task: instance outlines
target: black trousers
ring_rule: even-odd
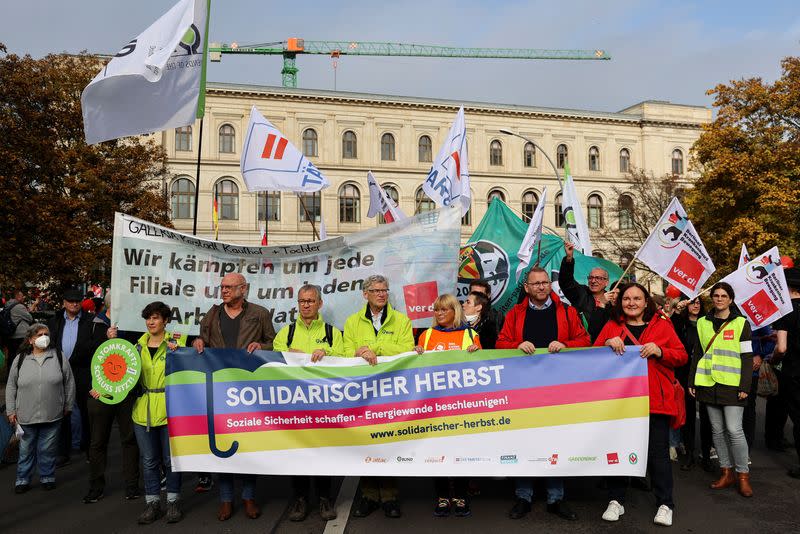
[[[89,368],[76,369],[72,368],[76,390],[75,400],[80,414],[81,424],[81,431],[80,450],[84,451],[88,451],[90,440],[90,423],[87,404],[91,387],[91,380]],[[72,431],[70,417],[63,417],[59,438],[59,456],[69,456],[72,448]]]
[[[669,456],[669,424],[670,416],[657,414],[651,414],[649,420],[649,437],[647,470],[650,474],[654,493],[658,506],[665,505],[674,510],[672,466]],[[605,477],[608,489],[609,500],[615,500],[621,504],[624,504],[629,477]]]
[[[787,402],[787,396],[783,390],[790,386],[785,385],[785,380],[781,371],[773,368],[779,383],[779,394],[774,396],[767,397],[765,423],[765,440],[768,445],[775,444],[780,444],[784,439],[784,430],[789,414]]]
[[[434,482],[435,490],[437,498],[444,498],[467,499],[469,477],[435,477]],[[452,483],[452,496],[451,493],[451,481]]]
[[[800,461],[800,376],[787,376],[782,376],[782,380],[779,387],[785,400],[786,406],[788,410],[788,414],[792,421],[793,425],[793,437],[798,457],[798,461]]]
[[[752,379],[751,389],[748,395],[747,402],[744,409],[743,418],[743,428],[749,451],[754,448],[755,431],[756,423],[756,407],[758,387],[758,376],[754,376]]]
[[[105,487],[105,474],[107,463],[107,454],[113,423],[116,418],[118,426],[120,440],[122,447],[122,471],[126,489],[138,488],[139,476],[139,450],[134,431],[134,424],[132,420],[132,409],[136,397],[131,393],[126,399],[115,405],[109,405],[90,397],[87,403],[90,425],[89,468],[90,490],[97,491],[103,491]]]
[[[310,495],[310,489],[312,478],[313,478],[318,496],[320,497],[330,498],[331,486],[331,477],[327,476],[292,476],[291,481],[295,497],[303,497],[308,498]]]

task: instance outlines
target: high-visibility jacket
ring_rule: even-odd
[[[419,336],[419,345],[428,351],[465,350],[470,346],[474,344],[481,346],[478,334],[471,328],[468,327],[463,329],[445,331],[433,328],[428,329]]]
[[[363,346],[367,346],[378,356],[391,356],[406,352],[412,351],[414,347],[414,340],[411,322],[407,316],[395,310],[387,302],[381,327],[376,334],[367,304],[359,311],[352,315],[346,320],[343,334],[344,356],[354,356],[357,349]]]
[[[176,333],[166,332],[162,342],[152,355],[148,344],[150,333],[143,334],[137,342],[141,360],[141,371],[139,384],[142,388],[142,395],[135,400],[132,412],[133,423],[149,427],[167,425],[167,419],[165,395],[165,369],[168,341],[174,341],[181,347],[186,347],[187,335]]]
[[[705,350],[697,365],[694,381],[696,386],[710,387],[715,384],[719,384],[736,387],[740,385],[742,366],[741,353],[750,351],[749,342],[747,347],[743,347],[741,337],[746,321],[743,316],[738,316],[725,325],[718,335],[714,338],[715,332],[712,322],[704,316],[697,321],[697,329],[701,350]],[[707,350],[706,348],[714,337],[713,343]]]
[[[302,319],[296,321],[291,343],[289,343],[289,332],[292,325],[286,325],[277,334],[273,342],[273,350],[282,352],[287,351],[291,348],[309,354],[313,353],[317,349],[323,349],[327,355],[342,356],[343,352],[342,334],[337,328],[331,327],[331,339],[326,339],[326,332],[325,323],[319,314],[308,327]]]

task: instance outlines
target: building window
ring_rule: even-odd
[[[469,208],[465,215],[462,216],[461,223],[462,226],[471,226],[472,222],[472,216],[471,218],[472,213],[471,206],[471,196],[470,198],[470,203]],[[457,208],[455,209],[460,209],[460,203]]]
[[[185,127],[175,128],[175,151],[191,151],[192,147],[192,126],[186,126]]]
[[[624,148],[619,151],[619,171],[622,173],[628,173],[630,169],[630,153],[628,149]]]
[[[555,197],[554,202],[554,210],[556,225],[558,227],[565,227],[565,220],[562,211],[562,194],[558,193]]]
[[[419,162],[426,163],[432,162],[432,141],[430,137],[426,135],[424,135],[419,138],[418,147],[418,156]]]
[[[431,211],[435,209],[435,205],[434,201],[429,198],[420,187],[417,191],[415,195],[415,202],[416,206],[415,210],[415,214]]]
[[[494,199],[498,199],[505,203],[505,194],[500,190],[494,189],[489,192],[487,196],[487,205],[491,205],[491,204]]]
[[[502,166],[502,145],[499,140],[493,140],[490,145],[490,165],[495,166]]]
[[[239,216],[239,189],[235,182],[231,179],[223,179],[216,183],[215,194],[218,206],[219,220],[238,220]]]
[[[566,144],[560,144],[557,148],[556,158],[557,168],[560,169],[564,169],[568,158],[568,150]]]
[[[318,136],[315,130],[311,128],[307,128],[309,129],[304,130],[302,137],[303,147],[303,154],[307,157],[314,157],[318,156]]]
[[[618,200],[618,214],[619,230],[629,230],[633,229],[633,213],[634,205],[632,197],[628,195],[621,195]]]
[[[530,168],[536,166],[536,162],[535,147],[533,143],[527,142],[524,146],[524,167]]]
[[[381,138],[381,160],[386,161],[395,161],[395,139],[393,135],[389,133],[384,133]]]
[[[600,171],[600,156],[598,147],[592,146],[589,150],[589,171]]]
[[[399,193],[395,186],[390,185],[386,185],[382,188],[387,194],[391,200],[397,207],[399,204]],[[378,213],[378,220],[379,224],[385,224],[386,222],[382,213]]]
[[[538,196],[534,191],[528,191],[523,194],[522,199],[522,209],[523,219],[526,223],[530,221],[535,211],[539,201]]]
[[[339,188],[339,221],[343,223],[360,223],[360,194],[359,190],[355,185],[349,184],[345,184]]]
[[[275,191],[273,192],[257,192],[257,217],[258,221],[280,221],[280,201],[281,199],[280,192]]]
[[[226,124],[219,128],[219,153],[235,153],[235,131],[232,125]]]
[[[313,218],[314,222],[320,222],[321,218],[321,192],[315,193],[304,193],[298,195],[298,207],[299,221],[304,222],[309,221],[309,215]]]
[[[173,219],[190,219],[194,218],[194,203],[195,187],[193,181],[186,177],[181,177],[172,182],[171,189],[171,210]]]
[[[596,194],[591,194],[588,199],[588,219],[587,223],[589,228],[603,228],[603,202],[601,197]]]
[[[684,171],[683,160],[683,152],[679,149],[675,149],[672,154],[672,175],[682,175]]]
[[[355,133],[351,131],[347,131],[343,134],[342,141],[342,148],[343,158],[349,159],[353,159],[357,158],[357,139]]]

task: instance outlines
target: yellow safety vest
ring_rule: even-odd
[[[739,386],[741,377],[741,343],[740,338],[746,322],[740,315],[728,323],[716,337],[712,345],[706,349],[715,333],[712,322],[704,317],[698,320],[697,325],[698,335],[701,347],[706,351],[697,364],[695,379],[695,385],[709,387],[718,384],[730,386]]]

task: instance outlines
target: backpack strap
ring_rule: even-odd
[[[291,348],[291,347],[296,329],[296,323],[292,323],[289,327],[288,335],[287,340],[287,347]]]
[[[19,353],[19,356],[17,360],[17,371],[19,375],[19,373],[24,359],[27,354],[23,352],[24,353]]]

